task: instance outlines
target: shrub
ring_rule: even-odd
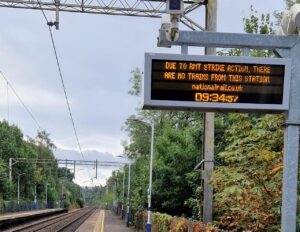
[[[206,227],[207,229],[206,225],[205,225],[201,223],[194,223],[193,226],[193,232],[206,232]]]
[[[153,232],[169,232],[170,223],[170,219],[172,218],[170,215],[166,214],[157,213],[153,213],[152,216]]]
[[[188,232],[188,220],[184,218],[180,218],[174,217],[171,219],[170,228],[170,232]]]
[[[77,198],[76,201],[79,207],[82,208],[84,207],[84,202],[82,198]]]
[[[146,225],[147,215],[147,211],[137,211],[135,214],[135,221],[136,231],[144,231]]]
[[[188,232],[189,227],[189,220],[181,217],[173,217],[167,214],[156,212],[151,214],[152,231],[155,232]],[[147,218],[147,211],[137,211],[135,214],[135,224],[136,230],[137,232],[141,232],[145,231]],[[195,232],[219,232],[222,230],[219,230],[211,226],[208,226],[198,221],[194,221],[190,226],[192,226],[192,231]]]

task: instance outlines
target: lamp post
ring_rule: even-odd
[[[126,159],[129,161],[125,164],[128,164],[128,180],[127,197],[127,201],[126,218],[126,223],[127,227],[129,227],[130,215],[130,195],[131,177],[131,165],[132,161],[126,157],[125,157],[122,155],[117,156],[124,159]],[[124,210],[123,204],[124,200],[125,182],[125,176],[126,172],[124,167],[123,185],[123,196],[122,207],[122,211],[125,211]],[[122,218],[123,220],[123,216],[122,214]],[[125,214],[123,212],[121,213]]]
[[[128,166],[128,182],[127,197],[127,204],[126,219],[126,223],[127,227],[129,227],[130,215],[130,189],[131,173],[131,163],[129,163]],[[125,177],[125,172],[124,175]]]
[[[151,123],[147,122],[137,119],[128,119],[131,120],[136,121],[144,124],[151,127],[151,142],[150,159],[149,177],[148,200],[147,217],[146,232],[151,232],[151,204],[152,186],[152,178],[153,160],[153,155],[154,137],[154,123]]]
[[[26,173],[21,173],[23,174],[19,174],[18,176],[17,191],[17,202],[19,206],[20,200],[20,178],[22,175],[26,175]]]
[[[125,168],[123,168],[124,170],[123,176],[122,191],[122,202],[121,215],[122,221],[124,218],[124,197],[125,191],[124,193],[125,187]]]
[[[37,208],[37,187],[35,182],[34,189],[34,200],[35,208]]]
[[[117,203],[117,196],[118,198],[117,193],[117,182],[118,178],[117,180],[117,175],[116,173],[116,177],[114,185],[113,198],[113,212],[114,210],[116,214],[117,212],[117,206],[116,201]]]
[[[45,188],[45,192],[46,204],[46,208],[48,208],[48,192],[47,194],[48,190],[48,185],[50,184],[46,183]]]

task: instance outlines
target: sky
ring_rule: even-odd
[[[133,114],[141,99],[129,95],[131,71],[138,67],[143,70],[144,52],[173,53],[180,53],[180,48],[160,48],[156,47],[160,19],[148,18],[67,13],[60,13],[60,31],[52,30],[56,44],[66,88],[79,138],[83,150],[93,150],[102,153],[108,153],[114,156],[122,154],[123,150],[121,142],[127,139],[127,135],[121,129],[126,119]],[[0,8],[0,69],[28,107],[43,129],[50,133],[51,138],[58,147],[63,149],[78,150],[57,68],[48,30],[41,12],[29,10]],[[249,8],[252,4],[258,12],[271,13],[275,10],[282,11],[286,8],[283,0],[219,0],[218,13],[218,32],[243,32],[242,18],[250,14]],[[35,137],[38,128],[9,88],[8,92],[5,81],[0,77],[0,118],[6,120],[19,126],[26,136]],[[193,13],[193,19],[203,26],[203,8]],[[203,53],[200,48],[191,49],[192,54]],[[54,17],[54,12],[45,12],[49,20]],[[109,172],[105,172],[102,181],[109,176]],[[181,25],[181,29],[187,29]]]

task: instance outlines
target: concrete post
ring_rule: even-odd
[[[12,158],[9,158],[9,180],[11,183],[12,179]]]
[[[203,195],[203,222],[206,223],[212,222],[213,194],[213,189],[209,182],[214,165],[213,162],[204,162],[203,169],[203,190],[204,188]],[[203,152],[204,160],[214,160],[214,121],[215,113],[204,113],[204,135],[203,148],[204,146]],[[206,9],[206,31],[217,31],[217,0],[209,0]],[[212,48],[206,47],[205,52],[206,55],[216,55],[216,48]]]

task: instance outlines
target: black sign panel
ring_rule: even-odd
[[[167,60],[158,60],[152,59],[151,90],[151,100],[158,100],[186,101],[203,102],[230,103],[278,104],[282,104],[283,100],[285,65],[268,65],[245,63],[239,64],[235,63],[205,62]]]
[[[239,57],[203,56],[189,55],[147,53],[145,53],[144,97],[143,108],[148,109],[194,110],[204,111],[251,112],[263,111],[273,113],[287,110],[289,106],[289,95],[291,68],[291,59]]]

